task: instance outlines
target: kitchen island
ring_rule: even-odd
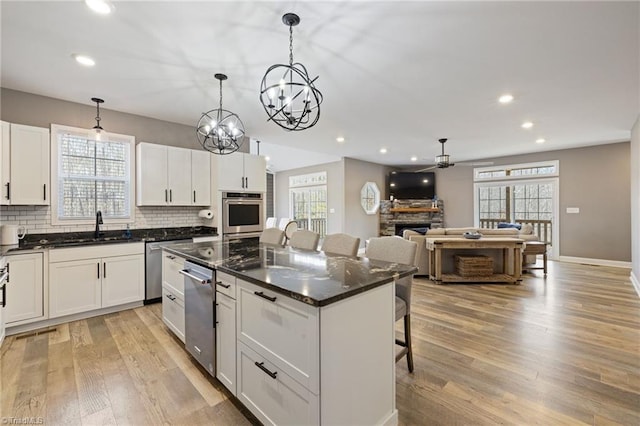
[[[208,242],[168,245],[165,251],[216,271],[216,377],[264,424],[397,424],[397,412],[395,405],[395,285],[395,280],[413,274],[416,268],[389,263],[336,256],[326,256],[321,253],[242,242],[223,243]]]

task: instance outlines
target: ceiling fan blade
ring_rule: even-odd
[[[479,166],[489,166],[494,164],[494,162],[490,161],[486,161],[482,162],[462,162],[456,163],[456,164],[464,166],[481,167]]]
[[[437,168],[438,167],[434,165],[429,167],[413,171],[416,173],[418,173],[432,170]]]

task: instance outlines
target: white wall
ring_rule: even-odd
[[[631,133],[631,152],[630,156],[631,170],[631,208],[632,264],[631,279],[638,294],[640,295],[640,117],[639,115]]]

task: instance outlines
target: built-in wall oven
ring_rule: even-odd
[[[236,238],[240,238],[251,235],[254,236],[259,235],[263,231],[264,225],[264,201],[262,193],[252,193],[222,192],[222,229],[223,239],[227,240]]]

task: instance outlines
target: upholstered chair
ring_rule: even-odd
[[[334,234],[326,235],[323,241],[321,250],[327,254],[355,257],[358,251],[360,242],[360,238],[354,237],[350,235],[342,233],[338,233]]]
[[[283,246],[284,245],[285,235],[284,231],[278,228],[267,228],[263,230],[263,231],[259,239],[260,243]]]
[[[370,260],[378,260],[407,265],[415,266],[415,255],[417,247],[417,243],[402,238],[397,236],[385,237],[371,238],[367,244],[366,255]],[[406,355],[409,372],[413,372],[414,367],[413,362],[411,339],[410,322],[411,292],[413,276],[407,276],[396,281],[395,316],[396,321],[404,319],[404,341],[396,338],[396,343],[403,348],[396,357],[396,362]]]
[[[304,229],[300,229],[292,233],[290,239],[289,244],[291,247],[308,250],[317,250],[319,239],[320,237],[318,233]]]

